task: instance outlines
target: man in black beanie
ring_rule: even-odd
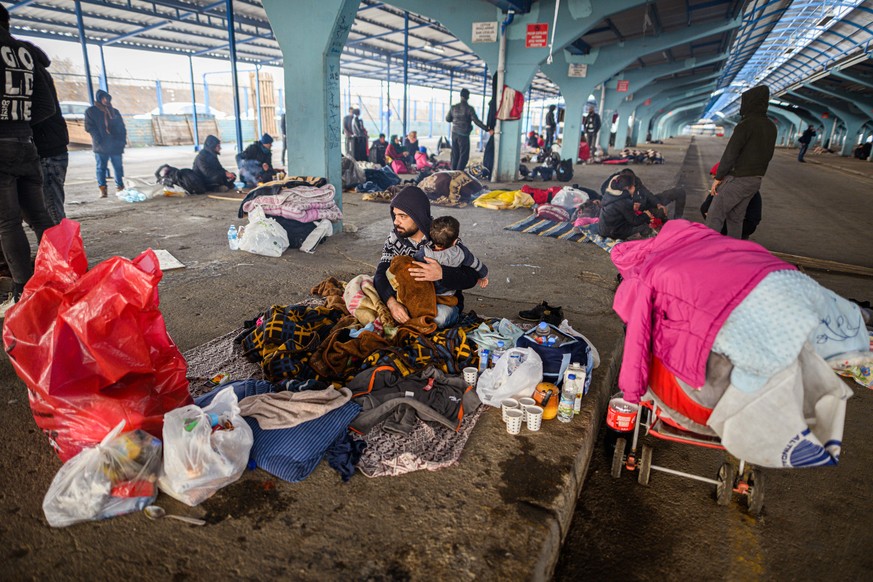
[[[396,321],[401,325],[410,319],[407,309],[396,299],[396,292],[392,287],[387,277],[387,272],[393,258],[402,255],[414,256],[417,250],[424,245],[430,245],[429,234],[432,221],[430,209],[430,201],[425,193],[418,187],[408,186],[396,194],[389,205],[394,227],[384,245],[382,254],[374,276],[374,286]],[[476,271],[468,267],[444,267],[433,259],[428,258],[426,263],[418,263],[408,269],[410,273],[416,281],[440,281],[447,290],[457,290],[459,312],[463,308],[463,294],[459,291],[474,287],[479,279]]]

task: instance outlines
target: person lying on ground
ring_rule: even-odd
[[[653,194],[642,182],[638,176],[630,169],[625,168],[609,176],[601,186],[601,193],[605,194],[612,180],[619,175],[631,176],[634,180],[635,192],[635,202],[639,203],[642,210],[648,210],[654,213],[663,212],[665,217],[674,218],[683,218],[687,195],[683,188],[672,188],[657,194]],[[670,203],[674,203],[673,216],[670,216],[667,207]]]
[[[410,320],[409,312],[397,299],[397,294],[388,279],[387,272],[393,258],[400,255],[413,256],[423,246],[430,246],[429,234],[432,220],[430,209],[430,201],[424,191],[414,186],[407,186],[391,199],[390,210],[394,228],[386,240],[374,277],[374,285],[381,299],[388,308],[397,323],[403,324]],[[467,266],[453,267],[444,267],[434,258],[425,258],[425,263],[417,263],[408,269],[410,274],[417,281],[440,282],[443,289],[457,291],[458,304],[457,309],[459,314],[463,309],[463,290],[475,286],[479,278],[475,270]]]
[[[599,234],[604,237],[616,239],[626,239],[636,234],[647,235],[650,231],[649,223],[653,216],[651,211],[640,211],[639,203],[634,203],[634,195],[636,191],[634,176],[620,173],[613,178],[608,187],[604,191],[598,225]]]
[[[468,267],[475,270],[479,278],[477,282],[482,289],[488,286],[488,268],[461,241],[459,237],[460,224],[452,215],[434,218],[429,232],[432,247],[421,245],[415,255],[415,259],[420,262],[425,262],[427,258],[435,259],[442,267]],[[440,297],[456,297],[457,291],[444,288],[442,281],[435,281],[434,286],[437,297],[437,314],[435,321],[438,328],[450,327],[457,322],[459,315],[458,307],[440,302]]]
[[[235,174],[226,170],[222,165],[218,157],[221,151],[221,144],[220,139],[213,135],[208,135],[204,142],[203,147],[194,160],[193,169],[201,179],[207,191],[226,191],[234,188]]]

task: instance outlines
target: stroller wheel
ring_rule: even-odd
[[[731,501],[735,477],[735,470],[732,464],[728,463],[723,463],[719,470],[717,478],[718,482],[716,489],[716,496],[717,504],[723,506],[729,505]]]
[[[611,469],[611,475],[614,479],[620,477],[622,468],[624,464],[624,453],[627,442],[625,438],[621,437],[616,440]]]
[[[639,468],[638,483],[645,486],[648,486],[651,472],[653,449],[649,446],[643,444],[642,448]]]
[[[751,469],[748,474],[748,490],[746,494],[747,508],[749,513],[754,516],[759,516],[763,508],[764,496],[764,477],[761,471],[756,469]]]

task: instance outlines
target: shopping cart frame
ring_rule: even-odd
[[[662,416],[660,405],[653,400],[644,396],[639,408],[633,428],[630,453],[625,454],[628,439],[623,436],[617,438],[612,460],[611,474],[613,478],[619,478],[623,468],[629,471],[638,471],[638,483],[648,487],[652,470],[715,485],[715,497],[718,505],[729,505],[735,492],[744,498],[749,513],[758,517],[763,509],[764,493],[764,478],[761,470],[740,459],[735,459],[725,452],[726,458],[714,479],[654,464],[652,460],[653,448],[646,444],[641,444],[639,457],[637,451],[642,437],[649,435],[658,439],[701,447],[725,451],[718,437],[691,432]],[[645,431],[641,436],[641,427]]]

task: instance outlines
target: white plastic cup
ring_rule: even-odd
[[[520,405],[518,401],[514,399],[510,398],[502,401],[501,403],[502,417],[504,422],[508,422],[507,411],[514,409],[519,409]]]
[[[525,407],[526,417],[526,424],[529,431],[539,431],[541,426],[543,415],[543,407],[535,405]]]
[[[519,435],[521,428],[524,414],[522,410],[517,408],[507,410],[506,414],[507,420],[506,422],[507,432],[512,435]]]
[[[463,375],[464,379],[468,386],[475,386],[478,372],[477,368],[473,367],[465,367],[463,370]]]
[[[520,408],[524,413],[523,421],[526,423],[527,421],[527,407],[536,405],[536,401],[532,398],[528,397],[526,398],[522,398],[518,400]]]

